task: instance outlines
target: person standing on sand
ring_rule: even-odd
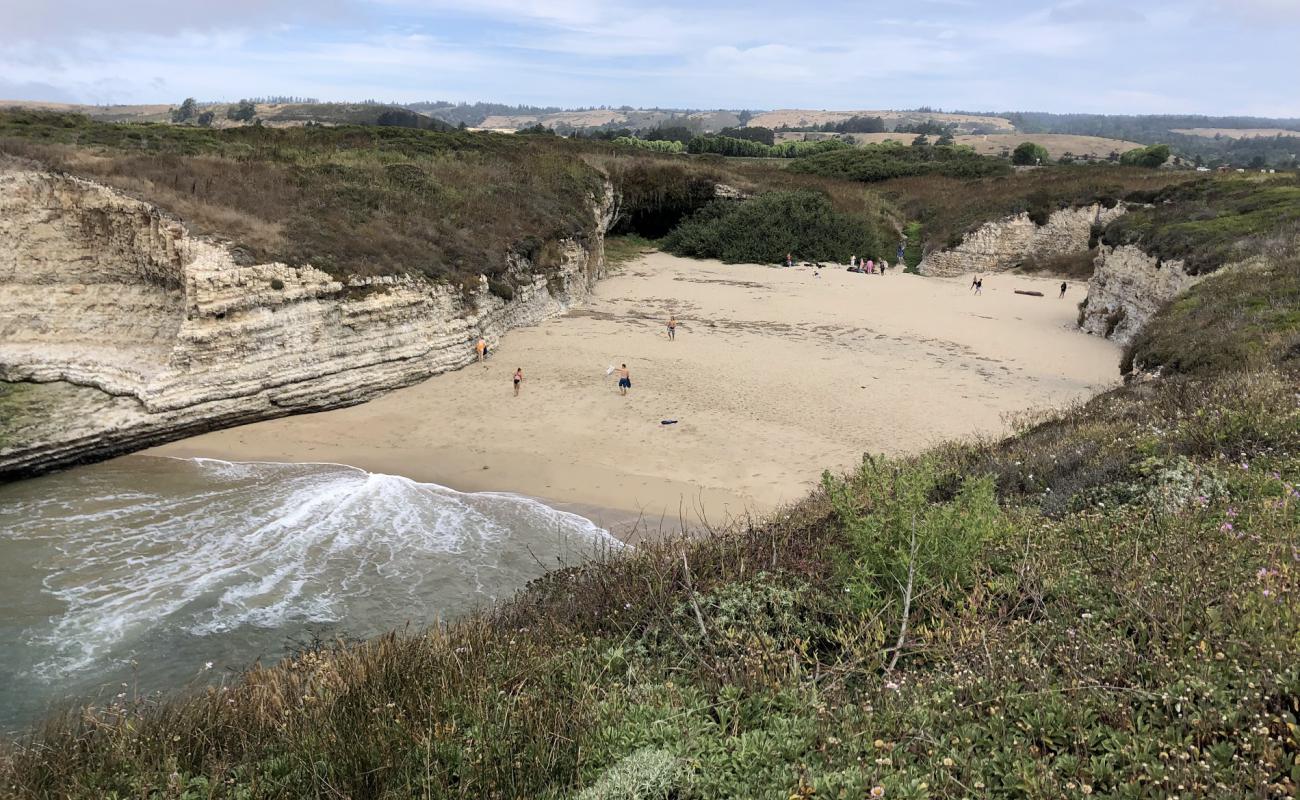
[[[621,395],[626,396],[627,392],[631,387],[630,372],[625,362],[617,372],[619,377],[618,384]]]
[[[882,276],[885,275],[886,270],[889,266],[888,261],[882,258],[879,265],[880,269],[880,273]]]
[[[521,382],[524,380],[521,366],[515,370],[513,377],[513,382],[514,396],[519,396]]]
[[[1068,283],[1063,281],[1060,286],[1060,290],[1059,299],[1064,298],[1068,288]]]
[[[677,322],[674,315],[670,315],[670,319],[668,320],[667,327],[668,337],[670,341],[675,340],[675,330],[677,326]]]
[[[487,352],[487,345],[485,340],[481,335],[475,344],[475,348],[477,356],[477,361],[482,362],[485,360]]]
[[[976,277],[974,284],[974,295],[982,295],[982,278]]]

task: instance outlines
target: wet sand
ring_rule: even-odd
[[[639,517],[647,530],[761,514],[805,496],[824,470],[841,471],[859,462],[864,452],[895,454],[918,451],[939,441],[1005,432],[1007,414],[1081,399],[1118,382],[1118,347],[1073,328],[1085,285],[1072,284],[1065,300],[1057,298],[1059,280],[1003,275],[985,277],[983,296],[972,296],[968,279],[936,279],[902,274],[858,275],[836,268],[821,272],[688,260],[654,252],[600,283],[591,302],[565,316],[506,334],[487,363],[432,378],[360,406],[275,420],[215,432],[151,449],[153,455],[251,460],[337,462],[471,491],[509,491],[545,499],[622,524]],[[606,368],[627,362],[634,386],[624,398]],[[516,366],[524,369],[523,391],[514,398],[510,381]],[[680,320],[676,340],[668,341],[664,323],[671,312]],[[1043,298],[1013,294],[1015,288],[1041,290]]]

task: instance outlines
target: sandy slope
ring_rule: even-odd
[[[602,283],[592,304],[567,316],[505,336],[489,363],[447,374],[357,407],[254,424],[155,448],[154,453],[179,456],[340,462],[471,490],[513,491],[563,502],[639,512],[674,523],[681,508],[688,517],[761,512],[803,496],[825,468],[845,469],[859,460],[863,451],[896,453],[917,450],[942,439],[1004,430],[1004,413],[1080,398],[1116,380],[1118,353],[1113,344],[1072,330],[1082,284],[1058,301],[1055,281],[1005,276],[988,277],[981,298],[970,295],[967,282],[894,274],[881,278],[828,269],[815,279],[812,270],[723,265],[652,254]],[[605,368],[627,361],[634,385],[629,397],[621,397]],[[681,322],[676,342],[667,341],[663,322],[671,310]],[[521,397],[512,397],[510,377],[518,365],[527,376]],[[1042,289],[1044,299],[1013,294],[1016,286]]]

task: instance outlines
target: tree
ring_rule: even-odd
[[[556,134],[552,129],[539,122],[531,126],[523,128],[517,131],[518,134],[529,135],[548,135],[552,136]]]
[[[1076,156],[1071,152],[1068,151],[1063,154],[1059,160],[1060,164],[1072,164],[1076,160]]]
[[[208,110],[200,114],[197,118],[197,125],[204,127],[211,127],[215,119],[215,112]]]
[[[775,134],[771,129],[759,126],[754,127],[724,128],[719,135],[723,136],[760,142],[769,146],[775,144]]]
[[[945,133],[938,138],[935,144],[938,146],[953,146],[955,143],[955,139],[950,131],[945,131]]]
[[[1261,169],[1265,168],[1267,163],[1263,155],[1256,155],[1249,161],[1248,167],[1252,169]]]
[[[1050,156],[1047,150],[1039,144],[1027,141],[1021,143],[1013,150],[1012,157],[1013,164],[1021,166],[1039,165],[1050,161]]]
[[[920,134],[914,138],[911,144],[912,147],[920,148],[929,146],[929,140],[925,134]]]
[[[185,99],[179,108],[174,109],[171,113],[171,121],[178,124],[187,122],[193,119],[197,113],[197,103],[195,99],[191,97]]]
[[[256,108],[252,101],[246,99],[242,99],[236,104],[228,107],[226,114],[227,118],[231,120],[245,122],[251,121],[256,116]]]
[[[1170,148],[1162,143],[1146,147],[1133,149],[1122,154],[1119,158],[1121,165],[1136,166],[1154,169],[1164,164],[1170,157]]]

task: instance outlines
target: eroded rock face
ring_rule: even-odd
[[[349,405],[471,362],[473,339],[482,334],[491,344],[508,329],[541,321],[584,299],[604,269],[603,240],[560,242],[560,266],[541,274],[524,258],[512,257],[507,270],[517,288],[509,303],[489,292],[485,277],[467,291],[411,276],[358,279],[346,284],[317,269],[275,263],[240,266],[227,245],[190,237],[183,226],[154,207],[95,183],[13,166],[0,172],[0,380],[62,382],[92,389],[60,394],[75,400],[47,418],[33,419],[0,442],[0,477],[11,477],[117,453],[204,430],[286,414]],[[600,233],[608,225],[610,191],[592,201]],[[67,418],[80,405],[86,413]]]
[[[917,268],[921,274],[932,276],[951,276],[972,273],[987,273],[1009,270],[1031,258],[1046,258],[1088,251],[1093,225],[1103,226],[1127,212],[1123,203],[1109,209],[1099,204],[1055,211],[1043,225],[1038,225],[1025,213],[986,224],[963,237],[961,244],[954,248],[926,255]]]
[[[1080,326],[1086,332],[1108,338],[1122,345],[1128,345],[1160,308],[1201,279],[1187,274],[1182,261],[1161,261],[1134,246],[1127,245],[1116,248],[1103,247],[1096,260],[1094,274],[1089,284],[1088,294],[1081,307]]]

